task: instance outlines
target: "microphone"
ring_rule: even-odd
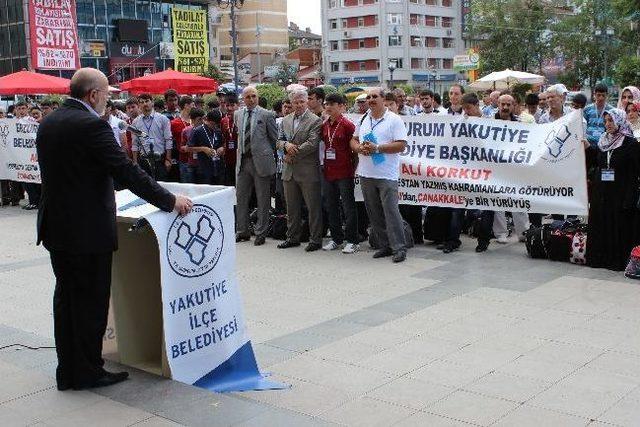
[[[118,122],[118,128],[122,131],[128,131],[135,135],[139,137],[143,137],[144,138],[148,136],[145,132],[131,125],[130,125],[123,121]]]

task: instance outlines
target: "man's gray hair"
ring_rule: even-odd
[[[564,93],[563,89],[560,85],[556,84],[549,86],[546,90],[547,93],[554,93],[557,95],[564,95]]]
[[[289,100],[293,102],[295,99],[302,98],[308,99],[308,94],[306,90],[302,89],[296,89],[289,93]]]
[[[392,93],[397,96],[406,96],[406,95],[405,91],[401,88],[397,88],[393,89]]]

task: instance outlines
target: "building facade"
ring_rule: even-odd
[[[172,25],[171,8],[175,6],[207,10],[209,1],[205,0],[76,0],[76,10],[80,65],[84,67],[95,67],[104,72],[114,84],[136,77],[173,67],[172,50]],[[31,63],[29,45],[29,0],[0,0],[0,76],[25,69],[37,68]],[[145,31],[133,31],[146,35],[137,39],[130,37],[123,38],[119,32],[120,24],[128,24],[136,26],[138,30],[140,26],[147,27]],[[58,72],[51,70],[43,72],[69,78],[74,71],[68,70]]]
[[[288,52],[287,5],[287,0],[245,0],[243,6],[235,11],[236,19],[238,58],[254,53],[259,54],[267,53],[283,57]],[[213,21],[215,25],[212,36],[215,40],[216,50],[214,61],[223,67],[228,66],[232,58],[232,49],[230,8],[217,8],[214,0],[211,5]]]
[[[323,71],[325,82],[334,85],[357,83],[366,85],[387,84],[393,79],[393,84],[404,83],[443,90],[465,77],[453,70],[453,57],[464,51],[462,36],[462,15],[463,0],[322,0]]]

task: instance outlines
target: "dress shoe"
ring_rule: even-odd
[[[392,260],[395,264],[396,263],[402,262],[406,260],[406,251],[404,250],[398,250],[395,254],[393,254]]]
[[[265,244],[265,240],[266,240],[264,235],[260,235],[262,236],[256,236],[255,240],[254,241],[254,246],[260,246]]]
[[[460,247],[460,245],[459,244],[448,243],[446,244],[445,244],[443,250],[442,248],[443,253],[447,254],[458,250]]]
[[[391,249],[387,247],[379,250],[374,253],[373,257],[374,259],[379,258],[387,257],[392,255],[393,254]]]
[[[73,388],[72,387],[70,384],[66,383],[58,383],[57,386],[57,390],[61,391],[65,391]]]
[[[236,242],[249,241],[251,236],[250,235],[249,233],[239,233],[237,234],[236,235]]]
[[[478,253],[486,252],[489,246],[489,242],[487,241],[479,241],[477,246],[474,250]]]
[[[308,252],[313,252],[318,250],[322,248],[321,244],[312,242],[305,247],[305,251]]]
[[[298,242],[294,242],[289,240],[285,240],[285,241],[278,245],[277,247],[280,249],[286,249],[288,248],[300,246],[300,243]]]
[[[74,387],[75,390],[87,389],[104,387],[109,386],[125,381],[128,377],[130,373],[122,371],[124,372],[112,373],[106,371],[104,375],[93,382],[83,386]]]

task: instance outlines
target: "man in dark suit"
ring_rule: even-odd
[[[110,292],[112,253],[117,249],[116,214],[113,180],[168,213],[174,209],[183,215],[190,211],[193,202],[184,197],[173,195],[161,187],[137,166],[133,165],[117,142],[109,124],[101,118],[108,99],[108,79],[97,69],[85,68],[76,72],[71,80],[70,95],[62,107],[46,117],[39,127],[36,141],[38,158],[42,177],[42,195],[38,216],[38,245],[41,241],[49,252],[56,281],[54,296],[54,331],[58,361],[56,375],[58,390],[91,388],[114,384],[127,378],[127,372],[110,373],[103,369],[102,342],[106,327]]]

